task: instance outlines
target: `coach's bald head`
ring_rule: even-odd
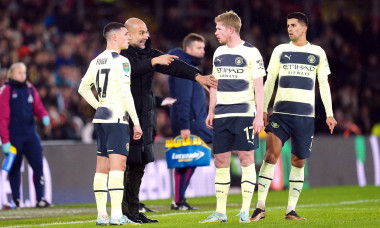
[[[129,18],[125,23],[126,28],[127,28],[131,35],[131,39],[130,44],[131,46],[139,48],[144,49],[145,47],[146,40],[148,39],[149,35],[147,27],[145,23],[145,22],[140,19],[136,18]]]

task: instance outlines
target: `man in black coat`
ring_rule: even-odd
[[[131,90],[134,100],[135,106],[140,122],[143,133],[141,140],[131,140],[126,172],[124,178],[124,196],[122,206],[123,214],[127,215],[132,221],[145,223],[158,222],[158,220],[154,220],[147,218],[145,214],[139,212],[139,200],[138,196],[143,175],[146,164],[154,161],[153,145],[156,122],[155,110],[156,106],[154,97],[153,82],[154,71],[199,82],[208,91],[207,85],[216,88],[217,82],[212,75],[205,76],[199,75],[199,70],[183,62],[175,59],[178,57],[171,55],[166,55],[162,52],[151,48],[148,30],[146,24],[141,20],[137,18],[129,18],[125,24],[132,38],[128,49],[121,52],[121,54],[129,59],[131,66]],[[133,124],[130,122],[131,135],[133,135]]]

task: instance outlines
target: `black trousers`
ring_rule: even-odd
[[[126,170],[124,174],[124,192],[122,204],[122,211],[124,215],[127,214],[135,214],[139,213],[139,192],[142,180],[142,178],[144,174],[145,164],[128,164]]]

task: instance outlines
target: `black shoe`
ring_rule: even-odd
[[[173,199],[171,206],[171,210],[179,210],[179,208],[177,204],[176,204],[174,200]]]
[[[140,224],[144,223],[139,219],[138,214],[131,215],[133,214],[126,213],[125,216],[129,217],[127,218],[134,222]]]
[[[256,208],[252,215],[250,219],[250,221],[259,221],[260,219],[264,219],[266,214],[265,210],[259,209],[261,208]]]
[[[306,219],[301,217],[293,210],[289,212],[289,213],[285,215],[285,219],[294,220],[304,220]]]
[[[158,223],[159,221],[155,219],[150,219],[143,213],[137,213],[139,214],[135,214],[134,217],[138,219],[143,223]]]
[[[183,200],[182,200],[177,204],[178,208],[178,210],[198,210],[198,208],[195,208],[189,205],[186,201],[186,199],[185,199]]]
[[[139,205],[139,211],[140,213],[151,212],[156,212],[158,211],[149,208],[145,206],[146,205],[140,202]]]
[[[51,207],[55,206],[49,203],[44,199],[42,198],[38,203],[37,201],[36,208],[45,208]]]

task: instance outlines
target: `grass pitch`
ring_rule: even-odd
[[[296,211],[301,216],[308,219],[304,221],[293,221],[285,220],[284,216],[287,204],[288,191],[270,191],[267,198],[266,218],[257,222],[253,222],[246,224],[240,224],[236,215],[239,213],[241,202],[241,195],[237,194],[229,195],[227,209],[228,223],[222,223],[199,224],[198,221],[203,220],[215,210],[216,201],[215,197],[200,197],[187,199],[191,205],[200,208],[196,211],[176,211],[170,210],[171,199],[151,201],[143,201],[149,207],[157,210],[160,212],[146,213],[148,217],[158,219],[160,223],[152,224],[145,224],[142,226],[155,227],[231,227],[246,226],[271,227],[380,227],[380,187],[369,186],[365,187],[346,186],[344,187],[332,187],[314,188],[303,190]],[[93,204],[80,204],[76,205],[57,205],[53,208],[42,209],[30,208],[24,208],[16,210],[4,210],[0,211],[0,227],[95,227],[96,211],[96,206]],[[255,192],[253,198],[250,213],[252,213],[257,201],[257,192]]]

